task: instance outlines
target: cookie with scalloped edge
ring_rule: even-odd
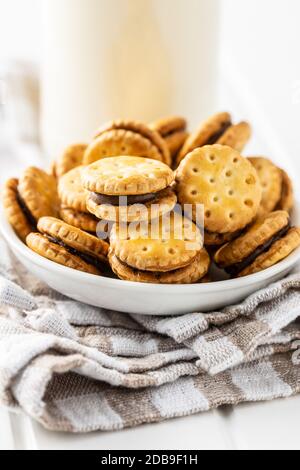
[[[176,188],[179,204],[184,205],[191,205],[194,221],[202,208],[204,215],[204,229],[209,232],[224,234],[238,231],[246,227],[256,216],[261,202],[262,190],[256,170],[250,162],[236,151],[230,147],[218,145],[200,147],[187,155],[180,165],[176,172]]]
[[[18,179],[11,178],[4,185],[2,198],[3,202],[4,211],[7,219],[21,240],[25,242],[27,235],[32,232],[36,230],[36,225],[35,221],[31,218],[19,197],[18,190]]]
[[[269,268],[275,265],[281,261],[285,259],[300,247],[300,228],[296,227],[292,227],[284,236],[272,244],[269,250],[263,253],[255,259],[255,261],[239,273],[239,277],[247,276],[261,271]]]
[[[190,264],[196,257],[203,247],[203,239],[200,230],[193,222],[188,219],[184,218],[181,214],[172,212],[165,217],[149,222],[143,222],[136,224],[115,224],[112,229],[110,237],[111,248],[114,254],[118,257],[120,261],[132,267],[143,271],[160,272],[166,272],[182,268]]]
[[[109,123],[99,129],[94,140],[86,150],[84,157],[84,164],[88,165],[103,158],[125,155],[130,155],[151,158],[155,160],[161,161],[169,165],[171,164],[171,158],[169,150],[166,143],[159,133],[152,129],[148,126],[138,121],[117,120]]]
[[[82,172],[82,180],[84,188],[89,191],[111,196],[121,196],[142,195],[150,193],[155,193],[168,187],[174,182],[175,176],[172,170],[166,164],[151,159],[132,156],[122,156],[118,157],[113,157],[101,160],[90,165]]]
[[[190,264],[184,267],[168,272],[157,272],[143,271],[135,269],[124,263],[116,256],[112,250],[110,251],[109,258],[110,264],[113,271],[120,279],[133,282],[160,284],[194,284],[204,279],[204,282],[208,282],[206,275],[209,269],[210,263],[210,259],[206,250],[202,249]]]
[[[287,228],[289,224],[289,214],[284,211],[277,211],[268,214],[258,220],[247,230],[233,241],[228,243],[219,249],[215,255],[215,263],[221,268],[227,268],[228,266],[235,265],[242,262],[242,261],[250,256],[260,247],[262,247],[271,240],[275,236],[283,230]]]
[[[60,203],[57,190],[57,182],[55,178],[41,169],[34,167],[28,167],[23,173],[19,180],[18,191],[20,196],[30,213],[36,221],[43,216],[51,216],[56,217],[59,215]]]
[[[109,245],[104,241],[73,226],[67,224],[61,220],[51,217],[42,217],[38,223],[38,228],[39,232],[58,240],[65,245],[79,252],[96,258],[101,261],[106,261]]]
[[[52,241],[44,235],[37,233],[30,233],[27,237],[26,242],[28,247],[33,251],[43,257],[49,260],[66,267],[87,273],[97,275],[101,275],[101,269],[89,263],[76,254],[72,253],[66,248]]]

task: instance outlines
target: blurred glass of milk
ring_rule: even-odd
[[[44,0],[43,13],[44,26],[42,80],[42,137],[45,150],[49,157],[57,155],[64,146],[74,142],[90,140],[98,126],[107,120],[119,118],[133,118],[147,122],[171,114],[180,114],[186,116],[193,126],[215,110],[218,56],[219,10],[219,0]]]

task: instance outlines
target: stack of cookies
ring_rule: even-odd
[[[288,174],[269,159],[261,156],[245,157],[240,155],[251,136],[251,127],[246,121],[234,124],[230,114],[225,112],[213,116],[201,123],[195,132],[189,133],[185,117],[172,116],[147,124],[137,121],[121,120],[111,122],[99,128],[90,144],[77,144],[69,146],[53,164],[50,174],[37,168],[28,168],[19,179],[10,179],[4,189],[4,207],[9,221],[21,239],[36,253],[59,264],[91,274],[115,276],[123,280],[150,283],[177,284],[215,281],[214,272],[209,269],[214,264],[231,278],[250,275],[278,263],[300,246],[300,229],[291,226],[290,214],[294,206],[293,186]]]
[[[208,255],[203,247],[203,242],[200,231],[192,222],[173,212],[177,199],[176,195],[172,188],[175,176],[171,168],[161,162],[152,159],[139,157],[120,156],[103,159],[88,166],[82,174],[83,187],[87,192],[87,206],[90,212],[98,218],[115,222],[110,237],[111,245],[109,255],[111,266],[116,275],[121,279],[153,283],[185,283],[196,282],[206,275],[210,264]],[[187,248],[194,243],[192,249]]]

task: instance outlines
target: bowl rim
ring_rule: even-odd
[[[113,287],[124,290],[131,289],[145,290],[150,291],[167,293],[193,293],[206,294],[216,291],[220,292],[235,288],[240,288],[251,285],[270,279],[294,266],[300,261],[300,247],[285,259],[275,265],[260,272],[243,277],[234,279],[224,280],[204,284],[176,284],[172,285],[164,284],[155,284],[141,283],[109,278],[82,272],[56,263],[43,257],[29,249],[18,237],[6,218],[3,207],[1,207],[0,214],[0,231],[9,248],[14,252],[14,250],[24,257],[30,262],[46,270],[70,277],[75,281],[87,282],[94,285],[101,284],[102,287]],[[294,215],[300,226],[300,202],[295,203]]]

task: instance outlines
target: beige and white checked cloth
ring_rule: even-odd
[[[94,308],[68,299],[53,291],[27,273],[9,252],[4,242],[0,238],[0,403],[6,406],[23,410],[47,428],[55,431],[86,432],[97,430],[118,430],[123,428],[201,412],[227,404],[236,405],[241,402],[269,400],[291,396],[300,392],[300,324],[296,321],[300,314],[300,273],[295,274],[253,295],[241,304],[211,314],[193,313],[180,317],[157,318],[117,313]]]

